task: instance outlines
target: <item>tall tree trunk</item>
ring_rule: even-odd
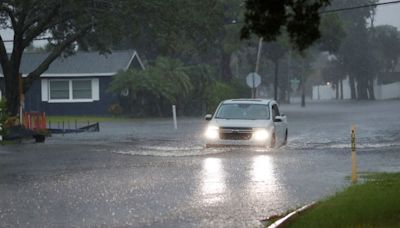
[[[281,83],[279,87],[279,92],[280,90],[279,97],[279,101],[282,103],[287,103],[287,90],[286,85],[285,83]]]
[[[288,91],[288,85],[287,81],[288,81],[287,77],[283,77],[287,75],[279,75],[278,73],[278,79],[280,79],[279,81],[278,88],[279,94],[278,92],[279,100],[282,103],[288,103],[287,99]]]
[[[353,76],[351,75],[349,75],[349,84],[351,92],[351,99],[355,100],[356,99],[357,99],[356,89],[355,84],[355,80]]]
[[[340,99],[339,98],[339,80],[337,80],[335,84],[336,94],[336,100]]]
[[[278,96],[278,82],[279,66],[279,60],[275,60],[277,61],[274,61],[275,67],[274,84],[274,98],[277,102]]]
[[[360,100],[367,100],[368,98],[368,91],[367,93],[368,85],[368,81],[364,77],[360,76],[357,81],[357,95],[358,95],[357,99]]]
[[[18,114],[19,108],[19,82],[18,78],[19,78],[18,73],[11,70],[8,71],[4,73],[5,87],[5,94],[7,105],[7,110],[10,114],[11,116],[15,116]]]
[[[231,53],[227,53],[224,51],[222,51],[221,66],[221,79],[226,82],[227,82],[231,81],[233,77],[230,65],[231,57]]]
[[[368,89],[369,99],[371,100],[375,100],[374,87],[374,80],[372,79],[370,79],[368,85]]]
[[[11,54],[10,59],[2,56],[1,63],[3,71],[4,78],[5,84],[5,95],[7,103],[7,109],[10,115],[14,116],[18,115],[20,102],[19,72],[23,50],[21,46],[22,41],[19,35],[14,35],[17,37],[13,44],[14,45],[13,50]]]
[[[340,86],[340,99],[343,100],[344,99],[343,94],[343,80],[341,80],[343,79],[339,80]]]

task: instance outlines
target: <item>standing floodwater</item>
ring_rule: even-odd
[[[206,122],[199,118],[179,118],[178,130],[174,130],[171,119],[137,120],[107,123],[101,123],[101,132],[89,134],[56,135],[43,144],[25,143],[21,145],[0,146],[0,227],[102,226],[201,227],[227,226],[252,227],[262,224],[258,221],[270,215],[284,212],[336,192],[349,184],[348,178],[351,174],[350,128],[352,124],[357,124],[357,147],[359,172],[400,171],[400,100],[380,102],[348,102],[312,103],[303,109],[295,105],[281,105],[282,112],[289,117],[289,146],[273,150],[249,148],[224,148],[204,149],[202,138]]]

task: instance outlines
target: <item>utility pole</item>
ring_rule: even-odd
[[[258,47],[257,57],[255,69],[255,73],[257,74],[259,70],[259,65],[261,56],[261,52],[262,48],[263,37],[260,37]],[[256,98],[256,93],[257,91],[255,87],[255,78],[253,77],[255,77],[253,74],[252,81],[253,79],[252,94],[252,98]]]

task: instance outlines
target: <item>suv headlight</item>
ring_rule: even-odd
[[[270,136],[270,132],[265,129],[257,129],[253,134],[254,139],[258,141],[262,141],[267,140]]]
[[[208,126],[205,133],[206,138],[211,139],[217,139],[219,135],[219,128],[216,126]]]

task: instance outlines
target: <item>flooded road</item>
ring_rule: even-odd
[[[348,177],[351,171],[350,142],[350,124],[356,124],[359,172],[400,171],[400,100],[379,102],[345,102],[313,103],[302,109],[297,105],[284,105],[280,108],[288,116],[289,128],[289,145],[273,150],[263,150],[251,148],[230,148],[204,149],[201,139],[206,121],[194,118],[179,119],[178,130],[174,131],[172,121],[158,119],[125,121],[101,124],[101,132],[89,134],[56,135],[43,144],[27,143],[0,147],[0,227],[44,227],[65,226],[88,227],[96,226],[115,227],[125,226],[140,227],[256,227],[261,225],[260,220],[272,215],[281,213],[332,194],[349,185]]]

